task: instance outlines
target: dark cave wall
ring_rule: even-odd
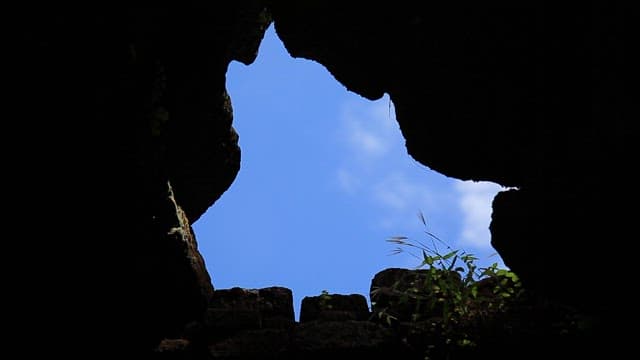
[[[319,61],[350,90],[370,99],[390,93],[408,151],[419,162],[443,174],[465,180],[486,180],[517,188],[500,194],[493,203],[492,242],[508,266],[522,276],[527,284],[570,304],[603,310],[615,303],[607,293],[593,293],[592,284],[607,281],[611,274],[587,270],[606,255],[605,243],[624,240],[629,218],[624,209],[614,204],[627,193],[631,130],[627,127],[628,108],[625,55],[627,8],[615,3],[595,1],[571,8],[543,2],[401,2],[386,6],[374,6],[365,2],[328,3],[319,1],[295,2],[274,1],[272,7],[276,30],[291,55]]]
[[[124,273],[130,305],[125,302],[122,307],[133,315],[127,321],[150,346],[164,337],[178,336],[187,323],[201,318],[214,288],[199,253],[190,224],[197,220],[232,183],[240,166],[240,150],[237,144],[238,137],[231,125],[232,109],[225,87],[225,74],[228,63],[234,59],[248,63],[252,62],[269,19],[258,0],[225,4],[199,2],[187,5],[133,9],[117,18],[104,18],[106,29],[123,31],[121,39],[114,40],[113,47],[101,49],[106,53],[120,51],[127,61],[115,70],[114,78],[125,78],[127,83],[113,83],[110,78],[101,86],[110,94],[97,98],[106,104],[98,109],[106,124],[123,115],[127,122],[115,132],[117,140],[124,138],[125,148],[114,170],[121,171],[120,165],[134,168],[130,178],[120,190],[132,205],[123,213],[131,222],[131,231],[121,244],[132,251],[120,257],[133,262],[132,268]]]
[[[255,60],[259,43],[270,20],[262,1],[207,2],[195,1],[170,5],[108,5],[100,3],[74,7],[61,5],[14,9],[7,12],[17,20],[11,30],[17,33],[21,46],[8,52],[20,81],[14,92],[18,94],[20,110],[13,133],[20,135],[14,156],[22,156],[21,168],[7,173],[25,174],[27,167],[35,170],[12,190],[22,195],[21,204],[27,204],[38,226],[29,226],[24,243],[39,280],[30,290],[31,298],[47,297],[51,310],[43,311],[27,308],[23,313],[37,324],[36,336],[54,339],[64,334],[77,338],[71,348],[86,347],[133,356],[131,349],[149,350],[165,337],[178,336],[188,322],[202,318],[214,287],[200,255],[191,225],[229,188],[240,167],[238,136],[232,127],[232,107],[224,85],[227,66],[233,59],[248,64]],[[58,328],[62,324],[73,330],[65,333]]]

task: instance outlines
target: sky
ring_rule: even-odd
[[[367,299],[371,280],[376,273],[390,267],[415,268],[421,262],[406,252],[392,255],[395,245],[385,241],[393,236],[407,236],[410,240],[429,241],[426,230],[436,235],[451,247],[476,255],[480,266],[487,266],[495,262],[505,267],[490,243],[489,227],[492,197],[503,187],[489,182],[464,182],[436,173],[408,156],[388,95],[374,102],[348,91],[321,65],[312,61],[290,57],[271,26],[267,31],[255,62],[249,66],[233,61],[227,71],[227,88],[232,100],[235,127],[242,153],[241,168],[233,184],[222,196],[192,227],[216,290],[237,287],[254,289],[282,285],[293,290],[295,315],[298,320],[300,303],[305,296],[317,296],[324,290],[334,294],[363,294]],[[419,218],[421,212],[426,220],[426,229]]]

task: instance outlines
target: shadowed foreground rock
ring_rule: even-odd
[[[339,359],[351,359],[355,356],[382,358],[424,359],[427,354],[431,359],[476,359],[480,356],[506,360],[527,348],[527,356],[545,357],[551,354],[567,356],[587,355],[590,349],[582,347],[589,334],[587,318],[573,310],[532,295],[520,296],[509,302],[507,307],[467,323],[451,323],[442,328],[444,308],[426,309],[410,299],[411,294],[429,295],[434,293],[433,287],[438,285],[425,281],[425,271],[393,268],[380,271],[371,282],[371,298],[378,300],[372,312],[368,311],[365,297],[357,294],[346,295],[324,293],[318,296],[304,298],[301,307],[301,322],[294,322],[291,290],[280,287],[253,289],[232,288],[215,291],[204,323],[187,325],[183,337],[163,340],[154,352],[154,358],[161,359],[325,359],[329,357]],[[488,278],[479,284],[486,305],[495,284]],[[459,335],[473,342],[466,346],[458,345]],[[387,322],[378,313],[395,315],[393,322]]]
[[[319,296],[309,297],[303,298],[301,306],[300,323],[319,320],[332,321],[361,320],[366,320],[370,317],[370,313],[368,307],[366,299],[363,295],[357,294],[346,295],[336,294],[332,295],[328,294],[323,294]]]

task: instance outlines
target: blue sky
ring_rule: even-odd
[[[428,240],[417,214],[423,212],[428,229],[455,248],[463,249],[479,257],[478,265],[487,266],[494,262],[503,263],[490,245],[489,225],[491,199],[502,187],[491,183],[462,182],[439,174],[418,163],[408,155],[388,95],[374,103],[346,90],[322,65],[308,60],[291,58],[270,26],[260,47],[258,58],[249,67],[237,62],[231,63],[227,74],[227,87],[233,103],[235,128],[238,132],[242,156],[241,170],[232,186],[193,226],[215,288],[284,286],[293,290],[296,319],[302,297],[319,295],[322,290],[341,294],[360,293],[367,297],[371,280],[376,273],[388,267],[416,267],[420,262],[407,254],[389,255],[395,246],[385,241],[392,236],[405,236],[418,240]]]

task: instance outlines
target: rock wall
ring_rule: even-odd
[[[628,14],[625,5],[596,1],[571,8],[544,2],[475,1],[447,2],[401,2],[378,7],[364,2],[331,3],[318,1],[289,3],[274,1],[272,8],[276,30],[291,55],[319,61],[350,90],[372,100],[390,94],[409,154],[421,163],[445,175],[465,180],[492,181],[513,188],[498,195],[493,203],[492,242],[508,266],[521,275],[527,285],[563,301],[611,316],[610,310],[619,302],[607,292],[594,292],[593,283],[611,283],[611,271],[592,271],[605,266],[609,252],[624,249],[630,220],[628,211],[616,203],[628,195],[632,131],[628,124],[629,112],[626,53]],[[624,263],[608,269],[623,277],[632,270]]]
[[[614,2],[594,1],[569,8],[551,2],[473,1],[446,3],[395,2],[381,6],[362,1],[343,2],[246,0],[229,2],[191,2],[162,6],[87,5],[74,7],[62,5],[18,6],[8,12],[17,47],[7,47],[11,116],[7,116],[9,140],[4,145],[6,188],[14,216],[7,254],[19,254],[35,275],[11,277],[9,294],[16,294],[16,318],[23,319],[15,331],[27,345],[61,333],[57,323],[73,328],[69,336],[89,338],[71,347],[91,344],[93,349],[123,349],[131,347],[144,352],[156,346],[161,339],[183,332],[185,324],[204,317],[213,290],[189,226],[229,187],[239,169],[240,153],[233,128],[231,104],[224,87],[227,64],[234,59],[250,64],[272,13],[276,29],[291,55],[319,61],[350,90],[374,100],[389,92],[410,154],[418,161],[446,175],[462,179],[494,181],[515,188],[497,195],[493,205],[492,242],[507,264],[523,278],[528,287],[596,314],[602,334],[615,330],[629,297],[619,296],[631,279],[633,260],[624,258],[631,230],[631,211],[620,205],[631,200],[632,139],[637,138],[628,124],[629,112],[627,46],[631,10]],[[24,299],[46,299],[50,307],[26,306]],[[29,324],[39,324],[36,336]]]
[[[15,208],[30,209],[19,217],[38,226],[25,226],[22,254],[28,254],[37,286],[23,286],[14,292],[22,298],[37,299],[48,298],[48,309],[28,306],[15,317],[24,319],[21,324],[37,323],[38,334],[20,336],[28,343],[46,338],[59,345],[62,336],[76,339],[64,352],[81,348],[101,349],[97,356],[148,353],[163,338],[177,335],[188,322],[204,317],[213,288],[190,227],[231,184],[241,166],[237,135],[232,127],[232,107],[224,85],[227,66],[233,59],[249,64],[254,60],[265,29],[271,21],[262,1],[192,2],[169,5],[130,5],[115,4],[19,6],[9,11],[19,46],[8,48],[17,80],[12,92],[16,96],[15,149],[10,153],[16,164],[7,173],[32,173],[27,177],[15,177],[10,189],[21,196]],[[59,330],[62,323],[71,331]]]
[[[505,292],[494,290],[500,287],[500,277],[488,277],[476,283],[479,296],[472,301],[474,308],[470,317],[451,315],[455,309],[443,307],[442,303],[453,304],[451,299],[439,303],[437,292],[442,289],[439,275],[457,276],[443,282],[461,290],[459,294],[467,293],[461,289],[472,284],[463,284],[458,273],[437,271],[390,268],[380,272],[372,279],[369,297],[372,303],[370,311],[365,296],[358,294],[332,294],[324,292],[319,295],[306,297],[302,300],[300,322],[294,321],[291,289],[280,287],[253,289],[233,288],[214,291],[205,319],[188,324],[180,338],[165,338],[153,351],[154,358],[161,359],[308,359],[323,359],[329,356],[335,359],[351,359],[355,356],[372,358],[433,359],[473,359],[488,357],[495,359],[512,359],[515,353],[522,358],[524,348],[528,359],[547,357],[551,351],[556,357],[587,356],[593,348],[585,345],[587,331],[574,324],[575,314],[569,309],[538,301],[534,297],[521,293],[506,302],[502,296]],[[500,303],[505,307],[490,308]]]

